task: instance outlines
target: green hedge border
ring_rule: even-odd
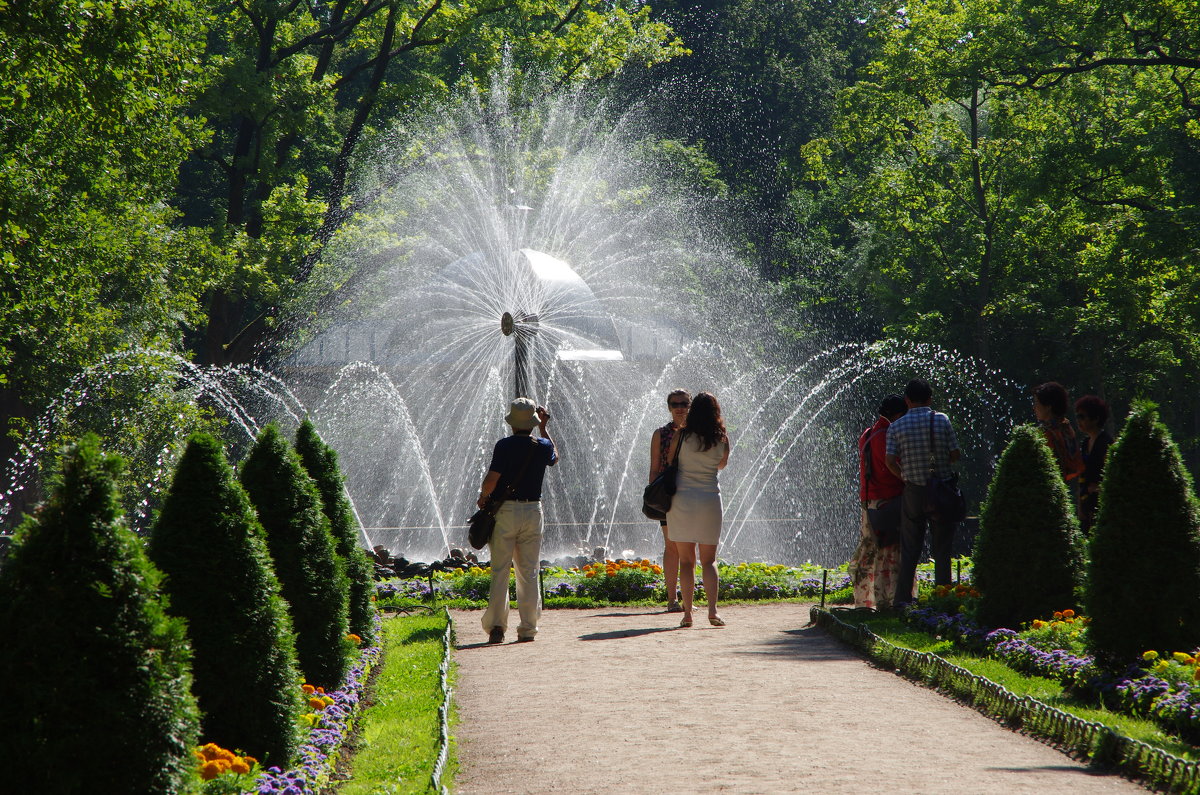
[[[1079,759],[1085,759],[1098,768],[1115,770],[1170,793],[1200,795],[1200,762],[1191,762],[1123,735],[1103,724],[1084,720],[1028,696],[1018,696],[1002,686],[951,663],[936,655],[896,646],[875,634],[864,624],[853,626],[841,621],[830,611],[814,606],[809,613],[811,622],[840,640],[859,649],[876,662],[894,668],[905,676],[946,691],[1010,728],[1023,731]]]

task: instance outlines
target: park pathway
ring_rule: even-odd
[[[722,608],[728,627],[711,628],[699,610],[695,627],[677,630],[678,615],[635,608],[545,611],[536,643],[516,643],[486,646],[478,611],[455,611],[458,675],[455,695],[461,720],[455,729],[461,766],[456,785],[459,793],[794,793],[1039,793],[1145,793],[1135,784],[1114,775],[1100,775],[1040,742],[1005,729],[971,709],[874,666],[808,622],[808,605],[774,604]]]

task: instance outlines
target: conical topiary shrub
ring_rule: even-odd
[[[262,528],[249,499],[227,462],[220,442],[206,433],[191,436],[153,529],[147,553],[165,575],[164,588],[170,599],[171,613],[186,618],[193,652],[193,689],[203,714],[202,739],[247,753],[266,763],[286,767],[299,745],[298,720],[302,710],[291,620],[274,572]]]
[[[323,442],[312,423],[306,419],[297,430],[296,449],[307,472],[316,482],[339,554],[345,562],[349,583],[349,629],[366,643],[374,641],[374,607],[372,601],[374,590],[373,565],[358,542],[359,528],[344,487],[344,481],[335,451]]]
[[[266,532],[268,546],[281,587],[282,594],[290,606],[299,665],[308,683],[327,688],[338,688],[347,670],[349,648],[347,614],[348,581],[343,563],[337,554],[315,483],[307,474],[296,453],[273,425],[268,425],[261,433],[242,466],[241,478]]]
[[[176,793],[196,764],[191,752],[197,740],[198,712],[190,687],[189,653],[183,620],[167,616],[158,588],[161,576],[145,556],[140,540],[120,521],[115,482],[122,466],[119,457],[103,455],[96,436],[89,435],[68,451],[47,503],[23,522],[0,573],[0,667],[3,672],[3,718],[0,722],[0,747],[13,763],[0,779],[0,792],[75,795],[79,793]]]
[[[1088,632],[1089,646],[1102,662],[1122,668],[1146,650],[1189,651],[1200,645],[1200,523],[1192,483],[1166,427],[1159,421],[1155,405],[1148,403],[1136,404],[1117,440],[1109,450],[1096,521],[1089,545],[1090,560],[1085,607],[1091,622]]]
[[[1020,426],[1015,429],[1002,455],[979,518],[980,527],[973,555],[973,582],[981,594],[975,615],[984,626],[1016,628],[1021,624],[1077,605],[1083,564],[1078,525],[1067,490],[1054,458],[1039,431],[1031,426]]]

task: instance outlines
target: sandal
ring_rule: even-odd
[[[690,616],[686,616],[680,620],[679,627],[682,628],[687,628],[692,626],[693,624],[692,618]]]
[[[718,627],[723,627],[727,625],[724,620],[718,616],[710,616],[708,619],[711,625]]]
[[[683,612],[683,607],[678,603],[680,602],[672,601],[668,603],[666,610],[667,613],[678,613]]]

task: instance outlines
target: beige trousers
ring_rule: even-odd
[[[488,606],[480,620],[485,632],[490,632],[493,627],[507,628],[510,609],[508,593],[510,565],[515,572],[517,605],[520,619],[517,629],[518,638],[533,637],[536,633],[542,605],[539,577],[540,547],[542,536],[542,512],[540,503],[523,503],[507,501],[497,510],[495,527],[489,543],[491,562],[491,586]]]

